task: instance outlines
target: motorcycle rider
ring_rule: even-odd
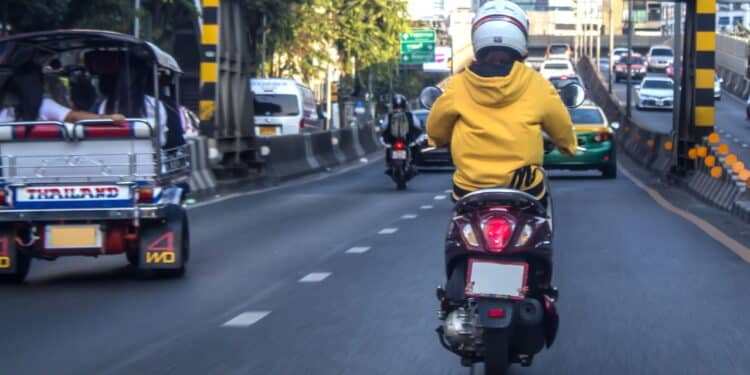
[[[392,101],[392,105],[391,112],[386,116],[382,126],[382,139],[385,144],[392,145],[396,140],[401,139],[408,145],[414,142],[423,133],[416,125],[419,121],[416,117],[410,110],[407,98],[403,95],[399,94],[394,94]],[[390,173],[390,153],[386,153],[386,173]],[[417,151],[419,145],[415,145],[411,147],[412,155]],[[415,173],[414,168],[410,173]]]
[[[427,121],[427,133],[431,144],[441,147],[450,143],[452,156],[455,166],[453,199],[457,200],[471,192],[486,188],[507,187],[524,191],[534,196],[546,205],[548,196],[542,164],[544,155],[543,132],[547,133],[552,141],[562,153],[571,156],[577,152],[577,140],[569,113],[553,85],[534,70],[526,66],[523,61],[527,56],[528,21],[522,9],[511,1],[493,0],[482,5],[473,21],[472,42],[476,60],[467,69],[450,80],[443,95],[439,97],[432,108]]]

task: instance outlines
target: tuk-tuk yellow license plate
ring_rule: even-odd
[[[266,126],[262,126],[259,128],[259,132],[261,136],[272,136],[277,135],[277,128],[275,127]]]
[[[45,229],[45,248],[50,250],[59,249],[90,249],[102,247],[102,233],[99,225],[48,225]]]

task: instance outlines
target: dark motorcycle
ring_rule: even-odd
[[[409,112],[391,113],[389,124],[383,135],[383,143],[386,148],[386,158],[387,168],[386,172],[393,180],[396,184],[398,190],[405,190],[407,182],[417,175],[417,170],[413,162],[413,156],[414,150],[417,146],[421,132],[409,118],[412,114]]]
[[[473,368],[475,363],[484,362],[485,374],[491,375],[506,374],[512,362],[530,366],[535,355],[554,342],[560,321],[554,304],[559,294],[551,282],[553,265],[551,200],[545,205],[529,194],[516,190],[499,188],[480,190],[469,194],[456,203],[445,244],[446,286],[437,288],[437,297],[440,303],[439,318],[442,322],[437,331],[441,345],[460,357],[462,365]],[[572,84],[559,89],[566,106],[575,107],[583,104],[585,93],[580,85]],[[441,93],[439,89],[433,87],[424,89],[420,99],[425,107],[430,107]]]

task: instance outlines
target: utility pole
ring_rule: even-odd
[[[140,29],[140,19],[139,15],[141,7],[141,3],[140,0],[135,0],[135,4],[134,9],[135,7],[134,26],[134,36],[139,39]]]
[[[675,2],[673,10],[673,46],[674,56],[673,67],[674,97],[675,99],[680,98],[681,92],[680,84],[682,81],[683,68],[682,70],[682,45],[681,41],[682,37],[682,33],[681,29],[682,23],[682,6],[680,2]],[[681,101],[679,100],[673,100],[673,133],[676,134],[679,130],[679,117]],[[674,147],[674,151],[676,151],[678,147]],[[677,160],[676,156],[673,161]]]
[[[627,60],[628,58],[626,69],[627,74],[626,109],[626,117],[629,121],[631,119],[632,109],[632,77],[631,73],[632,53],[632,39],[634,27],[633,26],[633,0],[628,0],[628,24],[627,47]]]
[[[608,90],[611,95],[613,89],[613,84],[614,64],[614,19],[613,4],[613,0],[609,0],[609,63],[608,86]]]

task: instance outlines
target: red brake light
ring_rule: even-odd
[[[505,313],[504,309],[500,308],[496,309],[489,309],[488,312],[488,317],[491,318],[496,318],[500,319],[505,317]]]
[[[0,206],[6,206],[7,204],[7,194],[5,189],[1,189],[0,187]]]
[[[301,119],[299,123],[299,128],[302,129],[304,128],[304,119]]]
[[[497,216],[493,216],[483,221],[481,226],[487,246],[487,251],[498,253],[504,249],[510,241],[513,230],[513,224],[508,219]]]
[[[138,189],[138,203],[153,203],[153,188],[149,187],[142,187]]]
[[[559,78],[562,80],[567,80],[568,78],[568,76],[566,75],[564,75]]]
[[[395,150],[404,150],[405,148],[405,143],[402,141],[399,140],[394,142],[393,146]]]
[[[610,133],[606,132],[602,132],[598,134],[594,137],[595,142],[602,142],[609,141],[612,139],[612,135]]]

